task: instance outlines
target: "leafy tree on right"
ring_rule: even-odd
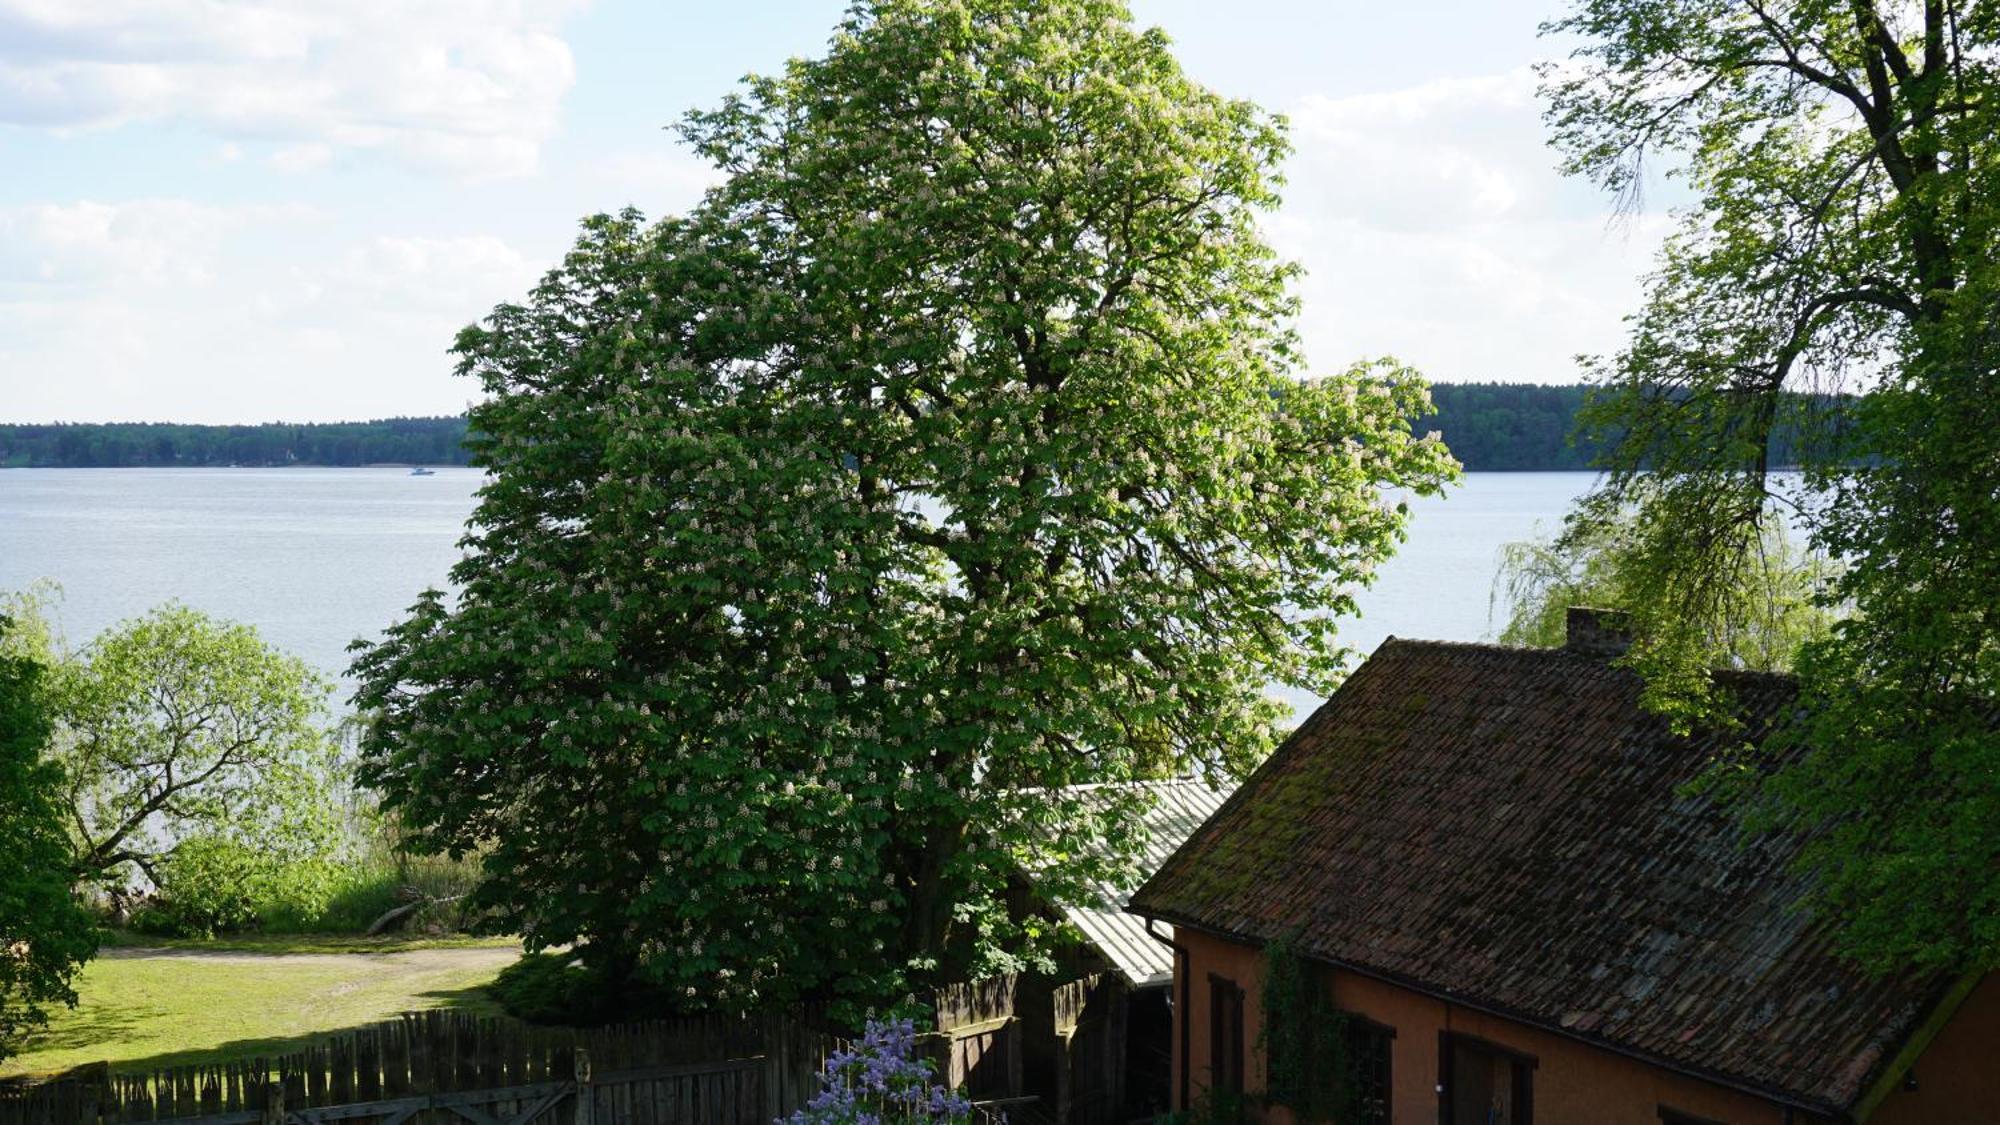
[[[1722,764],[1758,823],[1811,831],[1803,862],[1815,873],[1819,906],[1840,917],[1848,950],[1868,965],[1985,968],[2000,962],[2000,740],[1995,723],[2000,647],[2000,343],[1994,261],[2000,124],[2000,5],[1953,0],[1768,3],[1758,0],[1586,0],[1544,31],[1581,41],[1570,60],[1544,70],[1548,118],[1569,170],[1634,199],[1649,159],[1667,155],[1699,197],[1667,245],[1624,352],[1601,367],[1585,427],[1614,440],[1604,482],[1572,513],[1566,536],[1584,544],[1622,522],[1625,605],[1639,634],[1631,662],[1648,677],[1650,700],[1683,726],[1719,716],[1707,668],[1723,663],[1742,589],[1756,583],[1773,526],[1788,515],[1820,553],[1843,563],[1820,596],[1844,615],[1828,635],[1801,645],[1796,661],[1808,702],[1789,737],[1808,748],[1795,764],[1774,770],[1751,760]],[[1794,485],[1770,473],[1772,432],[1796,426],[1801,477]]]

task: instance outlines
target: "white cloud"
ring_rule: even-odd
[[[226,205],[180,199],[74,200],[0,209],[0,418],[336,419],[460,409],[477,388],[450,375],[452,335],[500,301],[519,298],[569,241],[572,215],[637,202],[655,215],[686,207],[717,174],[694,157],[663,142],[579,153],[561,177],[438,191],[453,206],[483,198],[479,209],[384,214],[337,198],[309,207]],[[1307,99],[1292,108],[1296,146],[1285,209],[1269,221],[1274,243],[1307,266],[1301,329],[1319,370],[1391,352],[1438,379],[1574,379],[1573,354],[1615,350],[1666,221],[1654,213],[1613,228],[1602,196],[1553,172],[1529,76],[1519,72],[1355,97]],[[73,29],[46,33],[77,58],[119,58],[175,45],[187,55],[293,59],[292,24],[254,21],[193,46],[172,38],[172,20],[152,31],[131,20],[120,37]],[[217,139],[214,159],[308,167],[347,160],[353,144],[329,134]],[[472,129],[454,135],[461,159],[533,160],[534,139]],[[0,28],[0,67],[30,53]],[[300,101],[313,102],[313,66],[301,66]],[[25,0],[0,0],[0,24],[20,16]]]
[[[146,200],[121,203],[84,202],[0,210],[0,415],[15,420],[173,419],[243,421],[278,418],[344,418],[461,410],[475,388],[453,377],[446,349],[458,328],[525,290],[540,267],[499,236],[351,238],[315,212],[297,207],[214,207],[178,200]]]
[[[414,164],[469,176],[517,175],[534,171],[542,145],[557,128],[560,101],[575,80],[572,54],[557,28],[576,0],[339,0],[260,0],[244,4],[213,0],[0,0],[0,122],[69,130],[162,120],[190,122],[230,139],[270,141],[280,147],[273,163],[293,169],[324,163],[337,150],[380,150]]]
[[[1362,356],[1396,354],[1438,380],[1566,381],[1577,377],[1574,355],[1614,351],[1623,337],[1622,317],[1639,306],[1640,282],[1666,229],[1665,217],[1652,213],[1613,223],[1608,200],[1554,171],[1555,154],[1545,146],[1532,73],[1521,70],[1495,76],[1437,81],[1395,92],[1305,100],[1290,112],[1297,152],[1289,166],[1285,208],[1268,224],[1273,242],[1308,269],[1301,328],[1313,363],[1323,370]]]
[[[226,239],[249,226],[302,221],[311,217],[310,209],[295,206],[215,207],[183,200],[143,200],[117,205],[87,200],[64,204],[41,204],[0,211],[0,285],[32,283],[52,287],[85,286],[95,289],[201,284],[212,280]]]
[[[329,272],[329,280],[357,294],[368,293],[406,309],[447,312],[462,321],[483,313],[499,300],[518,296],[532,284],[541,266],[498,237],[481,235],[450,238],[412,237],[377,237],[350,249]]]
[[[270,156],[270,164],[279,171],[289,173],[299,173],[325,166],[333,158],[333,150],[329,145],[318,143],[302,143],[284,146]]]

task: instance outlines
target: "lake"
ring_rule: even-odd
[[[443,468],[421,478],[400,469],[289,469],[23,469],[0,471],[0,590],[16,590],[44,577],[61,584],[60,622],[72,643],[79,645],[107,626],[173,598],[213,614],[253,624],[267,640],[336,677],[345,669],[349,641],[377,636],[425,587],[444,583],[482,475],[475,469]],[[1593,473],[1470,473],[1446,498],[1417,500],[1409,541],[1360,599],[1363,616],[1342,628],[1347,642],[1368,653],[1387,636],[1461,640],[1482,640],[1498,627],[1489,617],[1489,600],[1500,546],[1557,527],[1570,502],[1591,485]]]

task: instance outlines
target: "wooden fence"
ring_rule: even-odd
[[[948,1084],[963,1090],[995,1114],[1001,1112],[1016,1125],[1114,1125],[1127,1119],[1127,1028],[1130,993],[1116,974],[1107,973],[1059,984],[1040,979],[1007,976],[942,988],[933,994],[940,1077]]]
[[[1010,975],[977,982],[950,985],[935,992],[933,999],[939,1054],[939,1076],[945,1085],[962,1090],[976,1100],[1007,1100],[1023,1095],[1023,1024],[1017,1008],[1019,978]]]
[[[820,1069],[839,1041],[813,1028],[807,1016],[693,1017],[592,1029],[560,1029],[433,1011],[333,1035],[283,1055],[138,1073],[110,1073],[100,1065],[36,1085],[0,1086],[0,1125],[370,1125],[767,1125],[801,1107],[818,1089]],[[1127,993],[1113,977],[1095,977],[1058,986],[1008,977],[946,987],[933,994],[936,1032],[932,1042],[941,1080],[975,1098],[984,1125],[1006,1118],[1015,1125],[1113,1125],[1123,1119]]]
[[[1128,994],[1121,978],[1112,972],[1058,985],[1052,992],[1051,1012],[1055,1041],[1053,1117],[1064,1125],[1112,1125],[1125,1119]]]
[[[116,1125],[171,1121],[179,1125],[322,1125],[335,1122],[435,1125],[765,1125],[796,1110],[817,1090],[819,1070],[837,1041],[787,1018],[737,1019],[702,1017],[587,1029],[552,1029],[444,1012],[427,1012],[335,1035],[296,1052],[235,1062],[170,1068],[143,1074],[110,1074],[102,1065],[39,1084],[0,1088],[0,1125]]]

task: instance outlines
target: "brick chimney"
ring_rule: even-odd
[[[1572,606],[1566,612],[1566,650],[1579,655],[1600,659],[1612,659],[1623,655],[1631,643],[1628,616],[1620,611]]]

